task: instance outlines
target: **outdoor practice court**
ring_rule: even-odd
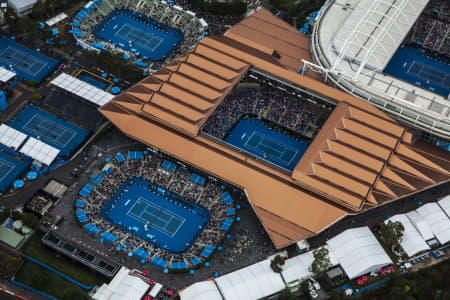
[[[186,204],[174,199],[173,194],[163,189],[153,185],[149,182],[141,178],[132,177],[128,179],[107,202],[102,210],[103,217],[108,221],[143,239],[169,251],[177,253],[186,250],[196,238],[199,233],[209,220],[209,214],[206,209],[193,203]]]
[[[450,66],[420,54],[421,50],[413,47],[405,47],[398,49],[385,69],[384,72],[402,80],[412,83],[426,89],[433,91],[446,97],[450,94]]]
[[[1,64],[8,68],[10,67],[24,80],[32,79],[39,83],[39,82],[57,66],[58,62],[54,60],[42,55],[37,52],[13,42],[6,37],[0,37],[0,64]]]
[[[12,182],[16,179],[24,172],[27,167],[27,164],[16,159],[4,152],[0,152],[0,192],[5,192],[10,187]]]
[[[123,10],[113,12],[103,21],[101,30],[96,30],[94,34],[99,38],[115,44],[124,49],[136,53],[145,58],[155,61],[160,60],[167,56],[176,46],[180,42],[184,39],[182,32],[166,25],[155,21],[149,18],[145,18],[148,22],[164,28],[163,30],[147,24],[141,21],[143,17],[129,11]]]
[[[244,120],[240,120],[226,139],[226,141],[250,153],[254,154],[271,162],[281,167],[292,171],[309,146],[310,142],[306,140],[302,140],[298,141],[279,132],[270,129],[263,125],[262,120],[246,119]]]
[[[87,131],[65,121],[59,119],[55,116],[34,107],[29,107],[13,122],[12,127],[26,134],[40,139],[46,143],[57,148],[57,149],[61,150],[62,155],[68,155],[83,142],[87,135]]]

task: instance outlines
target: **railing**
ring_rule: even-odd
[[[406,107],[392,101],[395,99],[387,99],[378,95],[360,89],[344,78],[333,73],[329,72],[326,77],[336,86],[352,95],[365,100],[384,111],[388,113],[400,122],[405,123],[413,128],[417,128],[443,139],[450,140],[450,124],[444,120],[440,120],[435,116],[425,110],[415,110],[410,107]],[[328,0],[322,7],[318,15],[314,25],[310,41],[310,46],[313,62],[327,69],[332,67],[324,54],[323,54],[319,39],[319,29],[322,17],[326,15],[328,8],[333,4],[334,0]]]

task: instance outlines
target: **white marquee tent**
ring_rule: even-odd
[[[310,271],[310,267],[314,260],[313,251],[310,251],[303,254],[287,259],[282,267],[282,271],[281,273],[286,283],[291,283],[296,281],[305,279],[313,275]],[[335,256],[328,246],[324,247],[328,249],[329,253],[328,255],[330,260],[331,266],[335,266],[339,264]]]
[[[220,291],[226,300],[255,300],[275,294],[279,292],[285,288],[285,285],[280,275],[272,270],[270,266],[270,260],[265,260],[217,278],[215,280]]]
[[[403,237],[400,245],[405,252],[409,256],[407,257],[412,257],[417,254],[423,251],[430,250],[430,248],[424,239],[416,229],[408,218],[405,214],[400,214],[393,216],[384,222],[386,223],[389,221],[396,222],[400,222],[404,227]]]
[[[90,297],[94,300],[130,300],[141,299],[149,288],[150,287],[148,283],[138,277],[129,274],[130,270],[124,267],[122,267],[116,275],[111,281],[108,285],[104,284]]]
[[[380,269],[385,266],[392,264],[391,260],[368,227],[351,228],[347,230],[327,241],[328,245],[343,269],[349,278],[353,279],[357,277]]]
[[[22,147],[20,150],[20,152],[48,166],[52,165],[51,164],[60,152],[61,151],[43,142],[32,137],[30,137]]]
[[[181,291],[179,293],[181,300],[224,300],[220,293],[214,281],[202,281],[193,284]]]
[[[426,241],[428,241],[434,238],[434,235],[430,227],[423,217],[414,210],[405,214],[411,222],[424,239]]]
[[[440,200],[438,202],[439,205],[449,218],[450,216],[450,195],[447,195],[447,196]]]
[[[25,140],[27,137],[27,135],[13,128],[12,128],[5,124],[1,124],[0,127],[0,144],[2,144],[6,146],[15,150],[18,150],[20,146]]]
[[[101,106],[107,103],[112,100],[115,96],[100,89],[79,79],[64,73],[62,73],[50,82],[52,84],[60,88],[78,96],[90,102]]]
[[[425,220],[429,225],[433,233],[437,239],[442,245],[450,241],[450,220],[437,203],[427,203],[416,210]]]
[[[4,83],[8,82],[8,81],[16,76],[16,73],[13,72],[2,67],[0,67],[0,81]]]

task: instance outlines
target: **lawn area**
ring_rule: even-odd
[[[86,267],[71,260],[67,257],[45,247],[40,241],[45,234],[39,231],[34,234],[26,244],[22,248],[25,255],[32,257],[57,270],[79,282],[89,286],[100,285],[105,282],[105,279]]]
[[[87,292],[80,287],[66,280],[55,273],[44,268],[37,264],[27,260],[23,266],[16,275],[15,281],[19,282],[59,299],[69,299],[73,300],[80,299],[86,299],[86,294]]]
[[[12,255],[0,248],[0,277],[7,279],[10,279],[14,274],[19,267],[22,262],[22,258],[21,257]]]

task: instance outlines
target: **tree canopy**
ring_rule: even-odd
[[[322,248],[318,248],[313,251],[314,260],[312,264],[311,263],[310,271],[317,277],[321,275],[322,273],[327,271],[331,266],[331,262],[329,256],[329,250],[324,247],[320,247]]]
[[[389,220],[386,224],[384,222],[379,225],[379,229],[380,237],[384,243],[388,246],[392,248],[393,247],[397,248],[402,240],[403,237],[404,227],[399,221],[393,222]]]

